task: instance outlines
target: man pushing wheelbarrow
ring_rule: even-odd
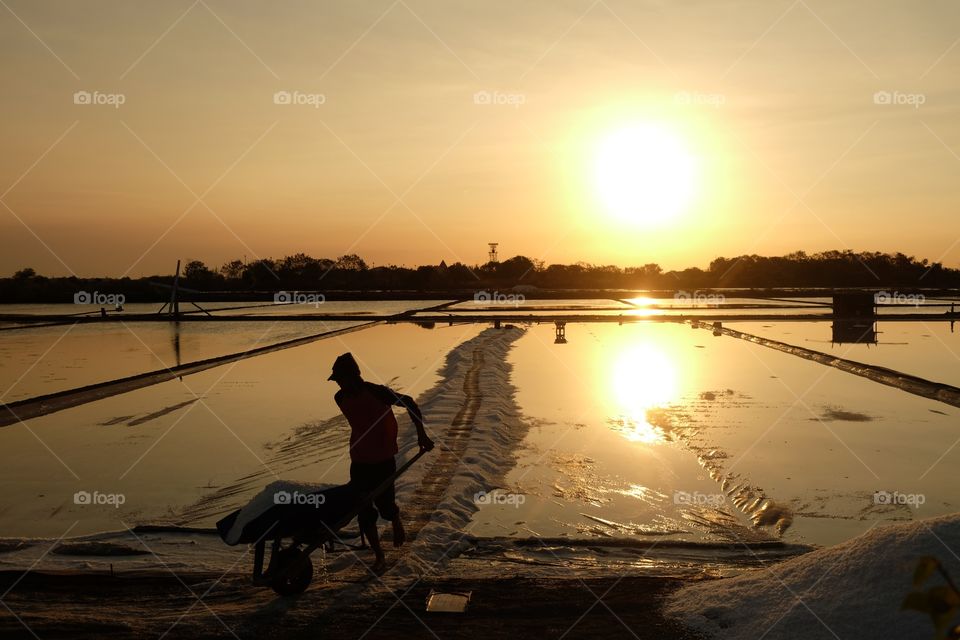
[[[383,386],[363,381],[357,364],[351,354],[347,353],[336,358],[330,378],[340,385],[335,400],[351,426],[349,451],[351,456],[350,482],[345,485],[306,489],[282,480],[272,483],[245,506],[227,515],[217,522],[217,531],[227,545],[251,544],[254,551],[252,578],[255,585],[269,586],[278,594],[287,596],[302,593],[314,577],[310,554],[322,545],[332,551],[339,530],[357,517],[361,532],[375,552],[374,572],[379,573],[387,566],[376,526],[379,516],[393,523],[393,545],[400,547],[406,538],[398,506],[395,501],[395,479],[435,445],[425,432],[421,411],[413,399]],[[397,469],[394,457],[398,452],[397,439],[398,426],[392,408],[395,404],[406,408],[417,430],[420,451]],[[269,565],[264,569],[268,543],[270,547]]]
[[[340,387],[333,398],[351,426],[349,449],[351,458],[350,485],[362,496],[378,489],[386,481],[391,480],[386,488],[360,510],[357,517],[360,530],[375,554],[375,562],[372,569],[377,574],[386,567],[384,552],[380,542],[377,526],[379,516],[392,522],[393,544],[397,548],[405,542],[405,533],[399,508],[395,500],[394,478],[396,471],[395,455],[398,451],[398,424],[392,406],[402,406],[406,409],[417,431],[418,443],[422,451],[431,451],[435,444],[426,434],[420,409],[411,396],[397,393],[388,387],[363,380],[359,367],[351,353],[344,353],[335,360],[329,380],[335,381]]]

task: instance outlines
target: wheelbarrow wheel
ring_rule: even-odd
[[[300,548],[288,548],[278,551],[275,561],[275,574],[271,581],[271,587],[277,594],[285,596],[296,595],[306,590],[313,577],[313,565],[309,556],[300,559],[301,553]],[[298,567],[287,570],[291,564],[299,560]]]

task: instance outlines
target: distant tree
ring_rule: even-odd
[[[271,259],[260,259],[246,265],[244,269],[242,279],[244,283],[251,288],[261,290],[275,290],[280,283],[276,271],[275,262]]]
[[[337,262],[329,258],[321,258],[317,260],[317,264],[321,272],[325,272],[335,268]]]
[[[184,277],[189,280],[197,281],[211,277],[213,273],[201,260],[192,260],[185,265],[183,272]]]
[[[298,253],[279,260],[276,264],[277,270],[281,275],[290,274],[300,276],[315,267],[317,260],[303,253]]]
[[[553,288],[574,287],[579,286],[578,279],[582,274],[582,270],[574,265],[551,264],[538,274],[537,280],[540,286]]]
[[[667,288],[685,288],[689,289],[708,288],[715,285],[712,274],[695,267],[685,269],[681,271],[672,271],[666,274],[674,276],[666,281],[668,283],[673,282],[673,285]]]
[[[435,265],[424,265],[416,267],[415,274],[418,286],[422,287],[435,285],[440,279],[440,270]]]
[[[349,254],[338,257],[335,266],[336,269],[347,271],[366,271],[368,267],[364,260],[355,254]]]
[[[328,268],[323,266],[321,261],[303,253],[299,253],[286,257],[276,262],[276,271],[284,285],[293,288],[313,288],[317,286],[317,282]]]
[[[714,259],[706,270],[690,268],[665,272],[655,263],[622,269],[616,266],[585,263],[543,265],[540,261],[521,256],[476,267],[457,262],[443,269],[434,265],[408,267],[392,265],[368,266],[356,253],[339,257],[336,261],[297,253],[278,260],[268,259],[245,264],[237,259],[212,272],[201,260],[188,261],[183,274],[186,287],[207,291],[246,290],[265,291],[320,290],[334,292],[338,290],[494,290],[517,285],[530,285],[550,289],[667,289],[693,291],[719,287],[865,287],[901,291],[919,287],[960,287],[960,270],[902,253],[864,252],[832,250],[815,253],[796,251],[780,256],[741,255]],[[155,282],[171,282],[169,274],[136,279],[82,278],[75,276],[48,279],[25,267],[0,280],[0,299],[12,302],[51,302],[68,299],[77,291],[122,289],[130,301],[156,300]]]
[[[478,283],[479,277],[475,270],[460,262],[449,265],[444,275],[446,281],[450,286],[459,287],[473,287]]]
[[[219,272],[225,278],[229,280],[240,280],[243,274],[245,266],[242,260],[233,260],[233,261],[226,263],[220,267]]]
[[[184,280],[191,286],[201,289],[209,289],[220,280],[220,275],[209,269],[202,261],[196,260],[191,260],[184,268]]]
[[[511,284],[517,283],[531,275],[536,270],[536,265],[533,260],[525,256],[515,256],[511,258],[495,265],[494,272],[498,279]]]

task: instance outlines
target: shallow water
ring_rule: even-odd
[[[497,499],[483,500],[468,529],[473,536],[519,538],[535,536],[699,543],[782,540],[793,543],[828,544],[851,537],[877,524],[956,511],[952,470],[958,462],[955,408],[755,344],[673,323],[568,324],[566,344],[555,344],[553,324],[533,325],[508,353],[517,402],[527,427]],[[408,324],[379,326],[250,359],[0,429],[0,490],[9,498],[0,514],[0,536],[61,536],[120,529],[140,522],[170,522],[207,526],[276,479],[342,483],[347,477],[346,428],[332,399],[335,386],[325,380],[331,362],[340,352],[354,351],[371,380],[388,383],[415,396],[443,381],[437,372],[449,352],[485,328],[481,325],[438,326],[431,330]],[[918,374],[948,365],[943,352],[918,333],[926,347],[885,362]],[[196,354],[250,340],[241,324],[224,325],[224,331],[194,335]],[[77,491],[125,496],[120,508],[75,504]],[[922,504],[877,503],[877,492],[922,498]],[[98,362],[91,350],[89,363],[63,377],[70,386]],[[790,323],[789,331],[830,331],[824,323]],[[772,323],[770,337],[791,337],[780,323]],[[923,324],[897,323],[896,331],[917,332]],[[743,323],[742,330],[765,328],[761,323]],[[944,325],[932,325],[945,342]],[[481,406],[479,424],[490,418]]]
[[[677,297],[665,298],[648,298],[576,300],[527,300],[521,294],[503,293],[491,300],[484,299],[461,302],[438,312],[455,316],[488,315],[492,312],[511,314],[549,315],[554,316],[572,315],[683,316],[714,315],[719,313],[735,315],[777,314],[786,316],[829,313],[829,307],[792,301],[749,298],[727,298],[699,292],[686,292]]]
[[[347,431],[332,397],[337,386],[326,379],[335,356],[351,350],[369,379],[417,395],[437,382],[437,372],[449,350],[483,329],[476,325],[426,330],[415,325],[379,326],[242,361],[17,424],[0,429],[0,490],[7,497],[0,515],[0,536],[60,536],[75,522],[71,535],[124,528],[137,523],[175,521],[210,526],[217,517],[241,504],[277,478],[339,484],[347,480]],[[80,491],[105,495],[123,494],[125,501],[120,507],[75,504],[74,493]],[[201,505],[194,504],[212,494],[215,499]]]
[[[569,300],[560,299],[554,300],[526,299],[522,293],[504,292],[487,292],[487,297],[458,303],[440,311],[457,315],[488,315],[492,312],[515,314],[548,314],[552,316],[581,314],[600,315],[661,316],[693,316],[718,314],[744,316],[762,314],[767,315],[798,316],[830,314],[832,298],[758,298],[734,297],[700,291],[684,291],[671,298],[640,297],[616,299]],[[935,299],[923,299],[913,303],[890,303],[876,307],[879,315],[902,314],[918,314],[941,315],[952,308],[950,301]]]
[[[563,308],[581,311],[607,307],[622,309],[630,309],[632,305],[617,299],[527,299],[523,294],[510,291],[492,291],[481,293],[471,300],[462,301],[446,308],[455,311],[467,311],[484,310],[514,307],[521,307],[528,310]]]
[[[863,363],[884,367],[930,380],[960,387],[960,325],[952,326],[949,321],[904,322],[882,321],[876,323],[877,342],[868,344],[843,343],[839,344],[832,341],[833,334],[830,322],[782,322],[770,323],[750,322],[726,324],[729,328]]]
[[[165,368],[306,336],[358,325],[362,322],[285,321],[276,323],[232,321],[228,323],[207,322],[157,323],[138,322],[26,327],[0,332],[0,401],[14,401]],[[434,301],[332,302],[320,305],[321,311],[330,313],[389,314],[440,304]],[[217,315],[286,315],[318,312],[312,305],[269,305],[257,309],[220,311]],[[75,313],[78,305],[0,305],[0,313],[47,313],[64,314]],[[155,312],[159,305],[133,304],[127,306],[125,313]],[[213,303],[210,309],[235,306],[239,303]]]
[[[955,443],[957,409],[765,347],[681,325],[644,324],[619,326],[567,325],[568,344],[554,344],[552,326],[532,327],[511,354],[518,402],[532,427],[504,491],[524,495],[523,503],[485,506],[474,519],[479,530],[497,535],[669,536],[689,540],[712,540],[754,535],[800,543],[829,544],[851,537],[879,523],[948,513],[957,509],[952,469],[960,459]],[[895,496],[888,505],[876,502],[878,490]],[[922,494],[920,506],[894,503]]]
[[[369,301],[329,301],[316,298],[317,302],[298,304],[273,304],[268,301],[228,302],[203,302],[197,303],[204,309],[218,315],[269,315],[276,314],[287,315],[329,313],[348,313],[390,314],[418,308],[423,308],[442,304],[444,300],[391,300]],[[60,303],[42,303],[40,304],[0,304],[0,314],[51,315],[97,315],[101,305]],[[111,310],[112,315],[157,313],[164,303],[130,303],[124,305],[124,312],[116,314]],[[181,302],[180,311],[186,314],[203,314],[188,302]]]
[[[0,397],[4,401],[19,400],[184,364],[359,324],[355,322],[230,322],[188,322],[178,323],[126,323],[90,324],[29,328],[0,333]]]

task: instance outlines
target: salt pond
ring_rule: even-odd
[[[117,322],[18,328],[0,332],[0,400],[8,402],[106,381],[297,338],[357,325],[361,322],[315,321],[252,322],[234,321],[227,323],[206,321],[174,323]],[[310,305],[268,305],[251,309],[218,310],[216,315],[285,315],[315,313],[319,307],[324,313],[389,314],[440,304],[435,301],[331,302],[316,308]],[[75,314],[79,305],[1,305],[2,313],[33,314]],[[158,305],[127,305],[125,313],[153,313]],[[238,306],[235,302],[205,305],[212,310]]]
[[[742,526],[751,519],[769,524],[758,530],[767,536],[800,543],[831,544],[855,536],[879,522],[932,516],[957,510],[953,469],[960,459],[955,408],[761,346],[682,325],[653,324],[567,326],[567,344],[554,344],[553,326],[533,326],[511,353],[518,403],[532,426],[503,490],[525,496],[522,504],[485,505],[475,517],[474,531],[492,535],[647,536],[702,541],[743,538],[753,534]]]
[[[937,382],[960,386],[960,326],[954,326],[949,322],[932,320],[919,322],[880,321],[876,323],[876,343],[833,343],[832,323],[792,322],[763,323],[759,322],[726,323],[728,327],[747,333],[826,353],[862,363],[884,367]]]
[[[415,396],[438,383],[438,371],[449,351],[482,329],[474,325],[430,330],[408,325],[380,326],[245,360],[0,429],[0,489],[7,498],[0,520],[0,536],[59,536],[76,521],[72,534],[121,529],[140,522],[184,522],[209,526],[219,513],[234,508],[275,478],[336,483],[346,482],[348,432],[332,399],[337,386],[326,379],[335,356],[351,350],[370,380],[388,384]],[[126,499],[120,507],[75,504],[75,492],[122,494]],[[191,510],[194,503],[214,493],[215,501]]]
[[[553,324],[530,325],[507,355],[520,421],[515,466],[501,479],[497,498],[472,496],[478,509],[466,530],[483,538],[567,537],[707,545],[735,541],[772,541],[824,545],[851,538],[875,525],[956,511],[953,474],[958,458],[955,408],[752,343],[679,323],[569,324],[566,344],[555,344]],[[0,537],[76,535],[160,522],[207,526],[276,479],[345,482],[347,428],[331,398],[336,387],[325,380],[331,361],[343,351],[353,351],[371,380],[387,383],[415,396],[447,384],[440,371],[449,353],[482,331],[483,325],[438,326],[431,330],[409,324],[378,326],[227,365],[0,429],[0,488],[8,498],[0,518]],[[913,373],[948,372],[950,361],[921,330],[951,345],[947,325],[902,324],[889,330],[910,332],[911,345],[879,363]],[[179,344],[193,359],[253,345],[246,323],[225,323],[220,330],[184,323],[199,332]],[[796,336],[827,336],[828,323],[743,323],[742,329],[789,341]],[[88,370],[98,370],[97,331],[125,329],[98,324],[82,334],[86,364],[64,376],[67,387],[82,385]],[[122,505],[77,505],[75,492],[125,496]],[[472,436],[479,447],[490,436],[493,415],[480,410]],[[148,345],[165,345],[171,327],[143,325]],[[135,373],[149,363],[143,344],[123,366]],[[317,327],[282,322],[277,325],[289,338]],[[101,350],[112,358],[124,352],[114,335]],[[871,356],[889,351],[882,349],[858,347]],[[21,339],[37,329],[9,332]],[[850,358],[867,361],[861,350]]]

